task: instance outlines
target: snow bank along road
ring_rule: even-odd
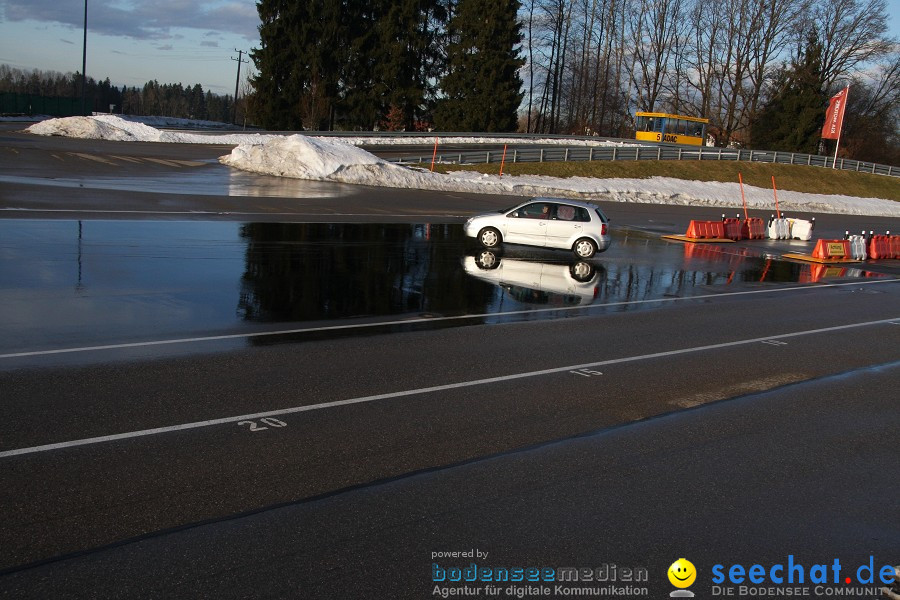
[[[559,195],[584,198],[602,198],[613,201],[702,206],[742,207],[740,188],[735,183],[691,182],[659,177],[648,179],[624,179],[558,178],[523,176],[501,178],[468,172],[457,172],[445,175],[416,171],[387,162],[352,144],[372,143],[372,138],[317,138],[300,135],[284,136],[253,134],[209,136],[162,131],[144,124],[107,115],[94,117],[74,117],[48,120],[29,127],[30,132],[41,135],[60,135],[77,138],[178,143],[206,143],[239,144],[230,154],[222,157],[222,162],[236,168],[258,173],[317,181],[330,181],[363,185],[430,190],[527,195]],[[900,207],[893,201],[855,198],[845,196],[782,192],[781,202],[784,209],[889,216],[900,216]],[[770,191],[747,186],[745,195],[748,205],[755,208],[771,205]],[[535,140],[539,143],[556,143],[562,140]],[[614,145],[618,143],[597,141],[594,145]],[[397,140],[378,140],[385,143]]]

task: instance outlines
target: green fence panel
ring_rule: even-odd
[[[0,114],[48,115],[57,117],[81,115],[81,98],[56,97],[4,92],[0,94]],[[88,101],[88,106],[93,105],[92,101]]]

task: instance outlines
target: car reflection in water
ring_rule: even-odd
[[[503,255],[491,250],[482,250],[465,257],[462,262],[466,273],[471,276],[498,286],[517,302],[530,304],[568,306],[592,304],[597,298],[606,273],[605,268],[600,265],[580,260],[565,262],[553,261],[528,255]]]

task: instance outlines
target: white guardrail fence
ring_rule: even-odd
[[[698,160],[758,162],[812,166],[900,177],[900,168],[876,163],[840,158],[835,162],[834,157],[787,152],[654,144],[650,145],[592,146],[570,146],[562,145],[525,148],[520,146],[507,148],[505,159],[506,163],[529,162],[574,161]],[[442,150],[439,142],[435,162],[456,164],[476,164],[499,163],[503,160],[503,148],[497,149],[496,138],[488,143],[496,147],[488,150],[469,149],[448,151]],[[423,145],[421,149],[401,156],[391,156],[385,160],[401,163],[428,163],[432,162],[433,146]],[[534,135],[498,135],[497,138],[522,139],[533,139],[564,138],[564,136]],[[627,144],[636,144],[633,140],[600,139]],[[443,134],[439,137],[449,137],[464,136],[468,134]],[[580,137],[575,139],[594,140]]]

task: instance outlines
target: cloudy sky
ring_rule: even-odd
[[[235,49],[247,51],[258,44],[256,0],[88,0],[87,75],[99,79],[109,78],[115,85],[140,86],[153,79],[163,83],[201,84],[205,90],[233,94],[237,68]],[[0,0],[0,62],[19,68],[70,72],[81,71],[85,0]],[[242,65],[241,77],[243,81],[248,65]]]
[[[237,66],[235,49],[247,51],[258,44],[256,0],[88,0],[88,40],[87,75],[98,79],[109,78],[116,85],[140,86],[153,79],[163,83],[201,84],[204,89],[220,93],[233,93]],[[0,62],[20,68],[73,72],[81,70],[84,8],[84,0],[0,0]],[[887,0],[893,36],[900,37],[900,0]],[[248,65],[242,65],[242,85]]]

